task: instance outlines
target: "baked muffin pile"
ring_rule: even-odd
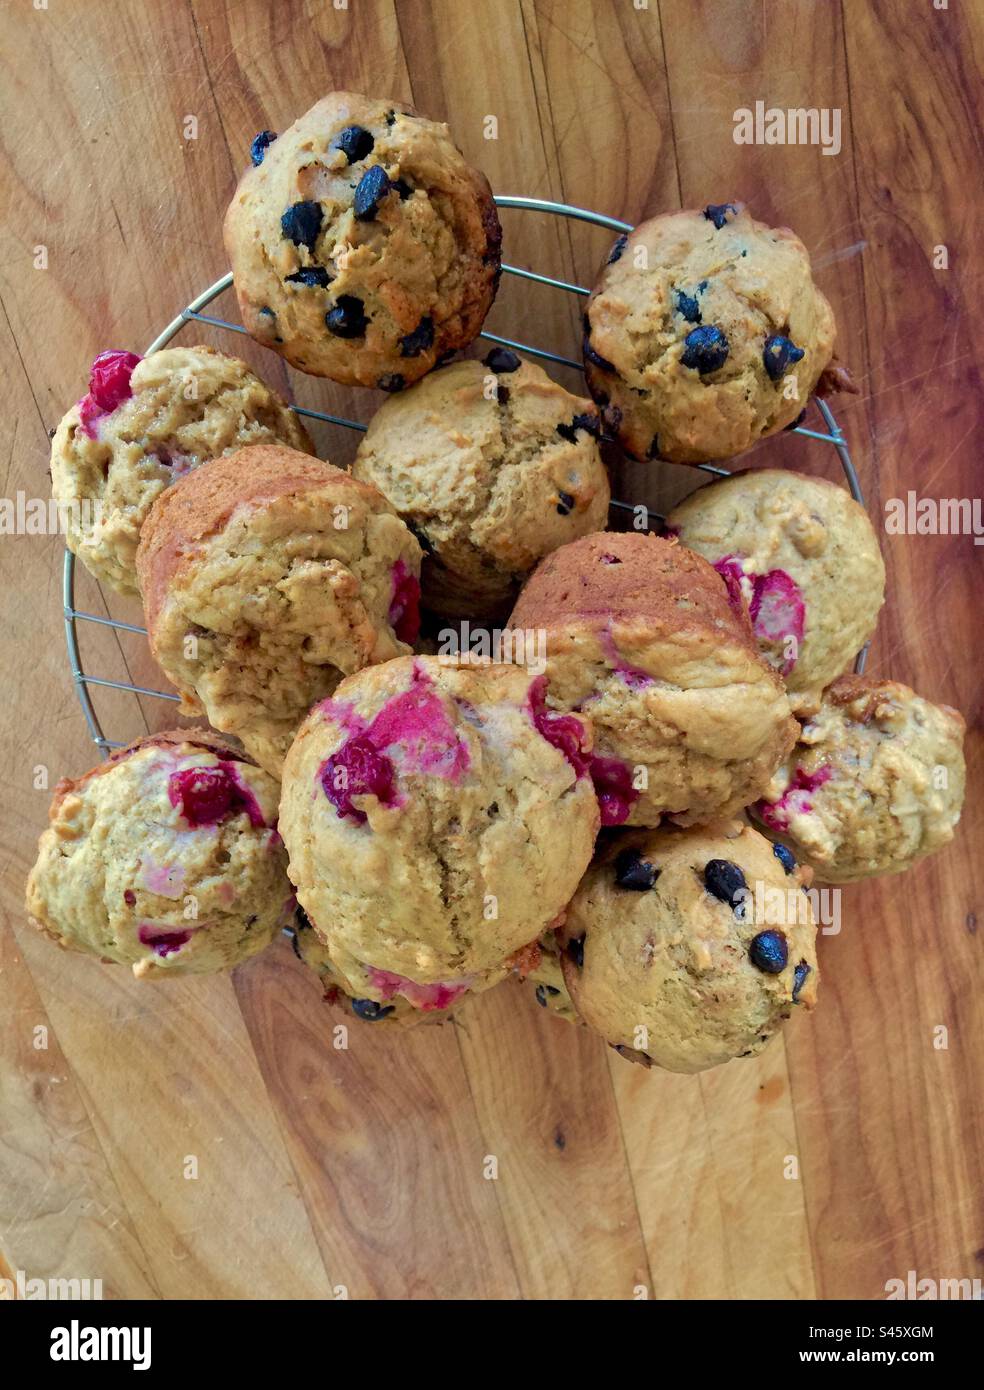
[[[327,96],[282,135],[261,131],[226,217],[225,234],[244,325],[255,339],[310,374],[387,391],[348,472],[319,459],[293,411],[243,363],[205,348],[103,353],[52,439],[52,493],[72,511],[67,543],[98,579],[142,598],[151,651],[181,697],[180,709],[220,730],[176,729],[139,739],[81,778],[59,782],[27,890],[30,920],[58,944],[152,977],[234,968],[285,931],[332,1003],[365,1023],[405,1026],[452,1019],[471,997],[512,977],[549,1013],[592,1031],[633,1063],[692,1073],[759,1052],[796,1011],[814,1007],[819,979],[814,887],[900,871],[952,839],[964,794],[963,719],[893,680],[848,674],[884,603],[885,570],[869,518],[841,487],[788,470],[738,471],[686,497],[657,534],[607,531],[610,490],[599,443],[619,444],[630,457],[690,464],[735,456],[798,419],[812,393],[850,385],[834,358],[834,320],[799,239],[730,203],[655,217],[615,243],[586,306],[583,347],[588,397],[575,396],[507,347],[447,365],[478,336],[497,289],[501,235],[489,185],[453,144],[448,128],[399,103],[339,92]],[[471,625],[488,643],[447,642],[450,621]]]

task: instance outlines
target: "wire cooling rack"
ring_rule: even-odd
[[[179,702],[176,694],[89,674],[83,669],[79,648],[77,623],[92,623],[124,632],[147,635],[144,627],[78,610],[75,605],[75,556],[66,548],[63,572],[63,599],[66,642],[72,678],[93,741],[103,752],[126,745],[105,735],[90,695],[90,688],[110,688],[165,701]],[[202,323],[248,337],[247,332],[241,325],[201,312],[233,284],[229,272],[191,301],[148,346],[145,356],[164,347],[189,323]],[[825,429],[819,430],[799,425],[788,432],[833,446],[837,453],[850,491],[856,502],[864,506],[864,499],[845,439],[827,403],[819,398],[812,399]],[[620,233],[632,232],[632,225],[587,209],[547,200],[518,196],[499,196],[494,199],[499,208],[545,213],[585,222]],[[494,344],[517,350],[523,354],[582,371],[581,361],[485,331],[478,336]],[[503,263],[503,273],[586,298],[591,291],[585,287]],[[366,423],[292,404],[290,408],[300,415],[364,433]],[[718,476],[729,476],[731,470],[707,463],[687,465]],[[616,509],[635,511],[636,503],[614,500],[610,504]],[[856,659],[855,671],[863,671],[867,653],[867,644]]]

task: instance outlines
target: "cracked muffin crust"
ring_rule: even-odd
[[[803,726],[790,758],[778,771],[764,798],[751,807],[751,814],[827,883],[844,883],[875,875],[902,872],[923,856],[949,843],[961,813],[965,785],[964,720],[955,709],[929,702],[898,681],[849,674],[834,682],[824,693],[820,707]]]
[[[753,639],[747,613],[730,605],[724,582],[704,559],[676,543],[644,534],[610,532],[588,536],[561,548],[542,561],[522,592],[510,620],[510,628],[545,634],[549,708],[591,717],[594,747],[586,760],[600,799],[603,824],[656,825],[665,814],[685,825],[736,812],[760,794],[794,742],[797,728],[779,677],[762,658]]]
[[[810,872],[779,858],[769,841],[748,825],[737,821],[683,830],[671,828],[632,832],[609,845],[597,858],[575,894],[560,932],[564,976],[577,1016],[629,1060],[680,1072],[695,1072],[762,1051],[795,1006],[814,1007],[818,980],[813,912],[803,888],[809,885]]]
[[[353,464],[353,475],[380,488],[426,549],[421,579],[425,606],[442,616],[478,618],[508,611],[521,583],[540,558],[563,543],[606,526],[610,495],[607,474],[594,437],[600,424],[591,401],[569,394],[541,369],[498,347],[484,361],[463,361],[435,371],[408,391],[387,401],[373,418]]]
[[[280,820],[298,900],[328,945],[332,959],[349,980],[360,980],[371,969],[405,994],[422,985],[460,992],[493,983],[511,969],[507,958],[534,939],[563,908],[591,856],[599,815],[591,785],[566,756],[571,741],[589,739],[583,721],[545,718],[534,701],[538,683],[519,667],[491,664],[473,669],[432,657],[403,657],[349,676],[304,722],[285,761]]]
[[[417,634],[420,546],[380,493],[328,464],[274,446],[256,446],[202,466],[161,495],[145,523],[137,559],[151,651],[182,697],[182,712],[205,712],[213,726],[237,736],[257,762],[277,777],[296,729],[313,704],[331,692],[343,675],[402,653]]]
[[[429,120],[402,103],[342,91],[326,95],[288,129],[254,153],[261,161],[243,175],[226,215],[224,233],[244,326],[254,337],[302,370],[346,384],[398,390],[421,377],[445,355],[467,345],[477,334],[494,298],[500,271],[501,228],[487,179],[467,164],[444,124]]]
[[[163,349],[142,359],[131,353],[105,352],[94,361],[88,393],[64,415],[53,437],[50,466],[53,498],[65,508],[67,544],[93,575],[123,594],[138,594],[135,561],[141,528],[154,500],[176,480],[204,462],[252,444],[283,444],[312,455],[314,447],[295,413],[240,360],[202,346]]]
[[[782,675],[794,710],[817,708],[822,690],[844,671],[874,631],[885,591],[885,568],[872,524],[863,508],[841,486],[791,471],[765,469],[735,474],[700,488],[676,507],[667,518],[667,529],[713,564],[725,580],[735,602],[747,602],[756,638],[765,657]]]
[[[616,242],[586,306],[584,352],[587,385],[611,430],[632,457],[690,463],[732,457],[795,421],[833,356],[835,325],[830,305],[813,283],[808,252],[792,231],[756,222],[739,204],[665,214],[647,221]]]
[[[286,874],[286,853],[277,830],[279,787],[274,779],[210,731],[188,729],[164,732],[137,740],[80,778],[61,780],[56,786],[49,818],[27,886],[27,911],[33,925],[62,946],[130,967],[138,978],[228,969],[263,949],[293,912],[293,895]]]

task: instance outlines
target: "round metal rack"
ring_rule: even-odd
[[[110,688],[165,701],[179,702],[176,694],[90,674],[83,668],[79,647],[77,624],[81,622],[101,625],[118,631],[147,635],[144,627],[78,610],[75,604],[75,556],[66,548],[63,572],[63,600],[66,644],[73,681],[93,741],[103,752],[126,745],[123,741],[111,739],[104,732],[90,695],[91,688]],[[164,347],[189,323],[200,323],[248,337],[244,327],[202,311],[233,284],[229,272],[193,299],[147,347],[145,356]],[[863,506],[864,499],[845,439],[828,404],[820,398],[812,398],[824,429],[813,429],[801,423],[788,432],[830,445],[836,450],[850,493]],[[631,225],[614,218],[568,204],[520,196],[499,196],[494,199],[498,207],[551,214],[588,223],[622,234],[633,230]],[[581,361],[483,330],[479,337],[492,343],[522,352],[526,355],[581,371]],[[504,263],[502,273],[548,286],[563,292],[587,298],[591,290],[576,284]],[[361,432],[368,428],[364,422],[292,404],[291,409],[302,416]],[[729,476],[730,470],[706,462],[695,467],[716,476]],[[613,508],[634,511],[637,504],[613,499]],[[856,658],[855,670],[864,671],[867,645]]]

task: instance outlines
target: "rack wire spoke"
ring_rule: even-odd
[[[104,751],[125,747],[125,743],[106,737],[90,695],[90,687],[114,689],[179,704],[177,694],[87,674],[83,667],[79,649],[77,623],[86,622],[123,632],[146,636],[145,627],[76,609],[74,596],[75,556],[66,548],[63,566],[63,609],[66,645],[74,685],[93,743]],[[202,312],[233,285],[232,272],[228,272],[192,300],[147,347],[146,356],[168,345],[188,324],[197,323],[249,337],[248,332],[240,323]],[[620,234],[634,230],[629,223],[584,208],[543,199],[504,195],[495,197],[497,208],[551,214],[601,227]],[[797,425],[788,432],[835,447],[853,498],[864,506],[864,498],[844,436],[828,404],[820,398],[814,398],[826,432]],[[583,362],[484,330],[479,336],[489,342],[583,372]],[[512,264],[502,264],[503,273],[584,298],[591,292],[585,287]],[[367,423],[292,403],[289,408],[299,415],[358,432],[366,432]],[[662,524],[665,517],[645,505],[612,499],[612,508],[635,513],[644,506],[648,517]],[[730,476],[730,470],[707,462],[695,465],[697,469],[721,477]],[[867,642],[855,660],[855,670],[860,674],[865,667],[869,646]]]

